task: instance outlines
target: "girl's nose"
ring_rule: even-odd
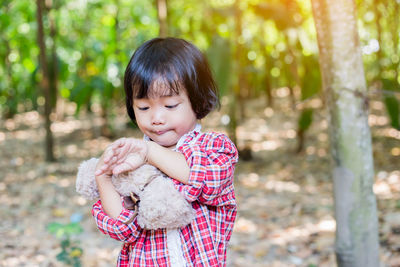
[[[152,118],[152,122],[151,120],[152,125],[161,125],[165,123],[165,120],[163,114],[161,110],[158,110],[154,112]]]

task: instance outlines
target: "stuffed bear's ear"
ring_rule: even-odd
[[[76,182],[76,191],[85,198],[89,200],[96,199],[94,198],[99,198],[99,195],[96,182],[95,179],[95,170],[98,162],[98,158],[92,158],[89,160],[85,161],[81,163],[78,169],[77,177]]]

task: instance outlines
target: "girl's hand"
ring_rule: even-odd
[[[113,174],[117,175],[121,173],[129,171],[134,170],[146,163],[147,159],[146,160],[148,149],[147,142],[143,140],[131,138],[121,138],[116,141],[110,145],[111,150],[110,153],[104,153],[104,165],[99,169],[99,173],[104,173],[111,170]]]
[[[107,158],[114,153],[111,147],[112,146],[108,146],[103,153],[98,162],[96,166],[95,173],[96,176],[99,176],[103,174],[110,176],[112,175],[112,169],[109,168],[104,162],[104,158],[107,157]]]

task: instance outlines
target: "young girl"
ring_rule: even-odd
[[[144,134],[144,139],[123,138],[116,141],[105,150],[96,169],[96,180],[101,198],[93,207],[92,212],[99,230],[113,238],[125,242],[118,259],[118,266],[226,266],[226,252],[236,215],[236,206],[233,179],[234,168],[238,158],[237,150],[227,136],[213,132],[202,133],[198,121],[219,105],[218,94],[206,59],[196,47],[185,40],[174,38],[155,38],[141,45],[132,57],[126,69],[124,82],[127,111],[130,117]],[[140,228],[135,219],[131,220],[134,212],[124,208],[120,197],[111,183],[110,174],[116,174],[135,169],[146,163],[156,166],[173,180],[176,187],[192,205],[196,212],[196,216],[192,223],[180,229],[169,229],[149,230]]]

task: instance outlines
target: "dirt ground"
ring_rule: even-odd
[[[228,266],[335,266],[334,246],[335,224],[333,213],[332,189],[327,129],[326,111],[322,109],[320,101],[314,100],[310,104],[317,108],[311,128],[307,133],[304,152],[295,154],[297,120],[299,113],[292,110],[287,99],[287,89],[279,89],[274,109],[266,108],[262,99],[252,100],[247,104],[246,118],[237,129],[238,148],[251,147],[253,157],[251,161],[240,160],[235,173],[235,186],[239,211],[228,253]],[[54,121],[52,128],[55,136],[55,153],[58,159],[57,163],[45,163],[44,158],[44,131],[41,118],[36,111],[18,115],[13,119],[0,121],[0,238],[0,266],[63,266],[55,257],[61,250],[59,239],[49,232],[47,226],[52,222],[66,223],[81,217],[81,225],[85,231],[72,237],[83,250],[82,266],[114,266],[120,247],[119,243],[104,236],[97,229],[90,214],[91,203],[75,193],[75,175],[80,162],[91,157],[97,157],[112,140],[100,136],[101,119],[94,113],[81,115],[79,119],[73,116],[73,106],[67,105],[65,118]],[[371,101],[369,122],[372,129],[376,181],[374,187],[378,202],[381,266],[400,266],[400,154],[400,132],[390,128],[381,101]],[[127,117],[122,109],[120,115],[113,115],[112,119],[117,138],[121,136],[142,136],[138,130],[126,127]],[[204,130],[227,131],[223,124],[227,118],[224,109],[213,113],[202,122]]]

